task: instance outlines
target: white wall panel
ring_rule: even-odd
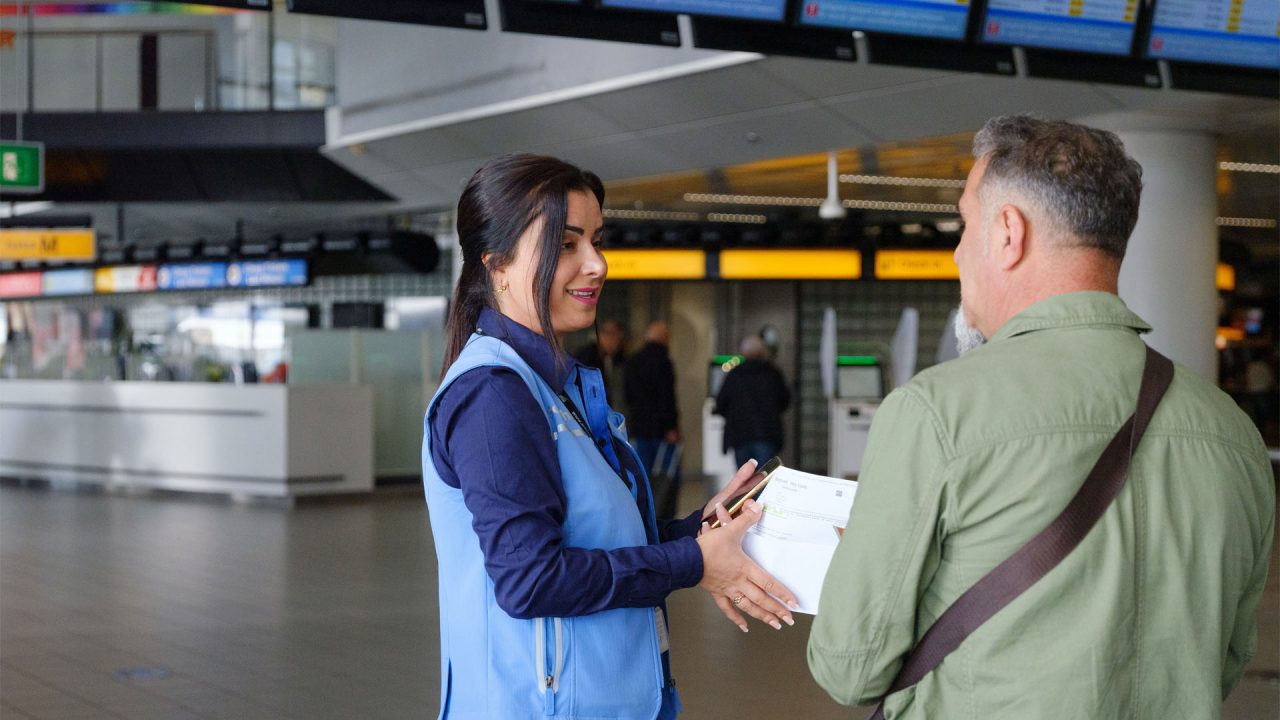
[[[93,110],[97,103],[97,37],[89,34],[61,35],[38,35],[33,39],[34,105],[34,109],[39,112],[56,111]]]
[[[209,109],[209,66],[208,37],[201,35],[173,34],[163,34],[159,36],[157,56],[158,60],[158,110],[188,111]]]
[[[104,35],[101,39],[101,110],[108,111],[136,110],[140,108],[140,35]]]

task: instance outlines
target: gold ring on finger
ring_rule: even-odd
[[[732,604],[736,607],[740,606],[741,602],[743,601],[744,597],[741,593],[737,593],[732,599]]]

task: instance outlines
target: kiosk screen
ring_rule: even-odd
[[[982,29],[982,40],[993,43],[1117,55],[1129,55],[1132,45],[1139,0],[1075,0],[1059,2],[1045,2],[1041,0],[990,0]]]
[[[1275,0],[1161,0],[1156,4],[1147,53],[1148,57],[1206,63],[1257,67],[1267,69],[1280,69],[1280,3]]]
[[[801,5],[799,19],[800,25],[808,25],[960,40],[965,36],[969,10],[969,0],[805,0]]]

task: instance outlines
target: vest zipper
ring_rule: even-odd
[[[535,618],[535,644],[536,668],[539,687],[544,699],[544,714],[550,716],[555,714],[555,697],[558,692],[559,682],[563,669],[564,655],[562,618],[552,618],[554,637],[554,647],[555,653],[552,673],[547,674],[546,649],[546,618]]]

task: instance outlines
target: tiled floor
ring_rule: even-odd
[[[0,719],[191,720],[199,718],[328,720],[434,718],[438,697],[435,563],[424,504],[410,492],[381,493],[370,501],[318,504],[288,510],[170,497],[134,497],[0,485]],[[675,666],[690,718],[860,718],[866,714],[837,707],[810,679],[803,659],[808,621],[778,633],[758,624],[746,636],[734,630],[699,590],[673,596]],[[1224,706],[1224,717],[1233,720],[1280,718],[1280,596],[1277,557],[1262,614],[1262,649],[1247,678]]]

